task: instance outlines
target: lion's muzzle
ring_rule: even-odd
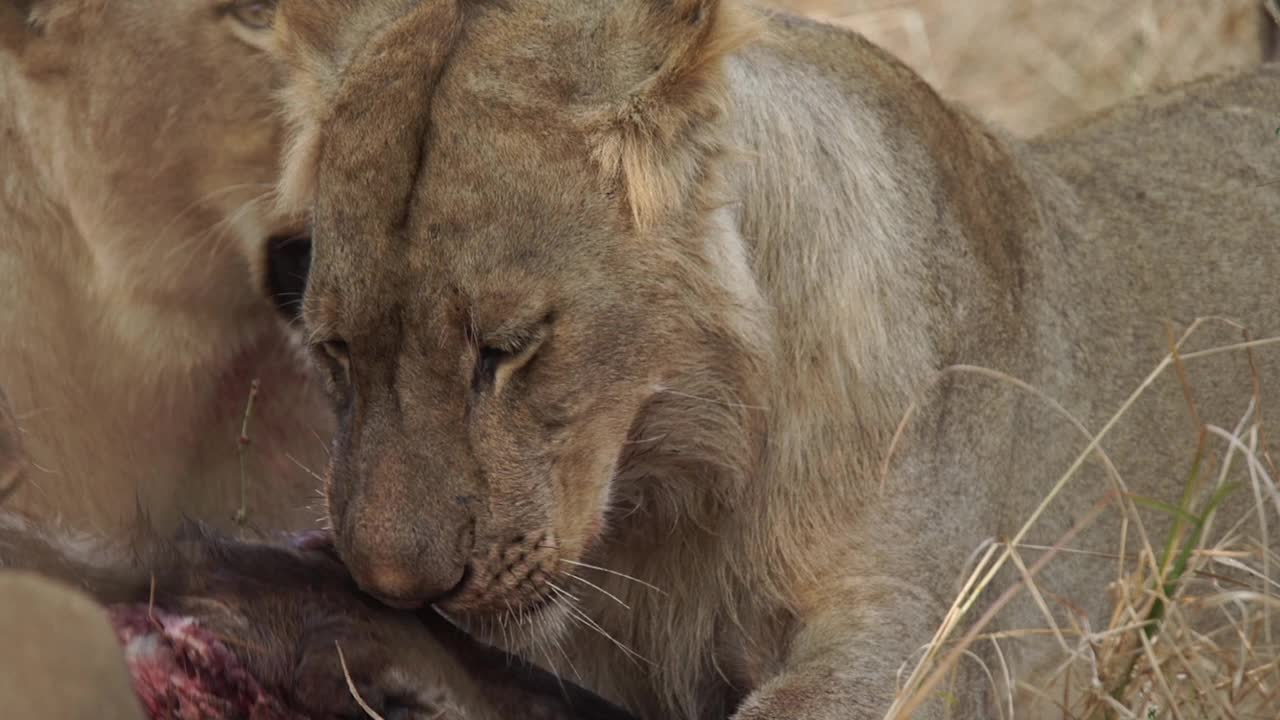
[[[428,530],[419,525],[405,526],[403,517],[397,525],[387,513],[375,514],[354,507],[338,544],[342,555],[353,577],[363,590],[398,609],[414,609],[446,599],[465,582],[474,538],[473,521],[469,514],[457,511],[437,518]]]

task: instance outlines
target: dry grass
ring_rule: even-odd
[[[934,639],[915,667],[905,667],[899,696],[887,719],[908,718],[921,703],[950,692],[956,666],[994,655],[996,662],[983,667],[1002,700],[997,717],[1158,720],[1280,718],[1280,562],[1270,538],[1280,531],[1280,494],[1275,463],[1265,450],[1266,428],[1256,403],[1235,428],[1205,428],[1181,498],[1169,504],[1128,495],[1117,472],[1117,490],[1074,530],[1083,530],[1105,503],[1119,504],[1129,518],[1128,546],[1116,548],[1116,575],[1111,585],[1114,611],[1106,629],[1055,624],[1048,606],[1057,601],[1037,587],[1035,576],[1044,565],[1072,549],[1070,533],[1030,565],[1022,561],[1023,539],[1040,515],[1029,518],[1023,531],[1006,543],[988,547]],[[1138,0],[1122,3],[1051,0],[775,0],[780,5],[856,29],[908,62],[948,97],[1017,132],[1029,134],[1056,127],[1138,93],[1230,67],[1255,63],[1262,56],[1264,20],[1258,0]],[[1182,364],[1204,354],[1177,355],[1180,342],[1101,431],[1092,434],[1076,422],[1084,449],[1041,508],[1042,512],[1161,373],[1174,372],[1186,382]],[[1005,659],[1017,643],[1051,636],[1063,659],[1056,671],[1027,685],[1013,678]],[[1045,610],[1046,627],[999,633],[992,631],[1001,608],[1025,592]],[[977,598],[1002,566],[1013,566],[1025,579],[977,617]],[[1256,511],[1244,517],[1219,517],[1216,509],[1232,478],[1245,478],[1232,491],[1252,494]],[[1140,504],[1179,517],[1171,537],[1149,537],[1136,510]],[[1013,378],[1000,377],[1063,414],[1062,406]],[[980,368],[952,368],[950,372],[999,375]],[[1250,353],[1273,340],[1228,350]]]
[[[855,28],[903,58],[947,96],[1020,133],[1032,133],[1055,126],[1155,86],[1186,80],[1226,67],[1255,63],[1261,55],[1262,16],[1258,0],[1132,0],[1115,4],[1103,0],[773,0],[776,4]]]
[[[1081,432],[1082,450],[1041,506],[1014,538],[987,548],[920,662],[904,671],[905,680],[886,720],[909,718],[917,707],[949,689],[959,663],[979,661],[978,644],[992,644],[998,664],[983,666],[1001,702],[998,716],[1093,720],[1274,719],[1280,715],[1280,562],[1273,533],[1280,532],[1280,475],[1268,446],[1256,372],[1248,410],[1233,429],[1205,425],[1179,501],[1169,503],[1131,495],[1101,448],[1108,433],[1118,425],[1162,374],[1175,371],[1183,383],[1195,417],[1194,396],[1183,363],[1226,352],[1246,353],[1255,369],[1254,351],[1275,351],[1280,339],[1245,340],[1236,345],[1183,354],[1180,348],[1210,319],[1194,323],[1099,432],[1090,433],[1055,402],[1022,382],[982,368],[960,367],[947,371],[977,373],[1010,383],[1062,414]],[[1124,546],[1115,548],[1117,575],[1111,586],[1114,611],[1106,628],[1092,629],[1083,623],[1064,628],[1047,607],[1056,600],[1036,586],[1038,571],[1071,548],[1075,533],[1086,529],[1113,502],[1124,510],[1129,525]],[[1029,566],[1022,561],[1023,540],[1053,499],[1090,457],[1099,457],[1112,476],[1116,489],[1057,543]],[[1054,637],[1063,658],[1056,670],[1029,682],[1014,677],[1004,659],[1016,644],[1032,638]],[[1003,607],[1025,592],[1043,609],[1046,627],[1000,632],[989,631]],[[1005,564],[1015,567],[1024,581],[1006,591],[979,617],[972,616],[978,597]],[[1176,519],[1168,537],[1153,537],[1144,529],[1138,506],[1169,514]],[[1239,492],[1253,498],[1252,508],[1241,517],[1222,517],[1218,510],[1225,496]]]
[[[1029,518],[1024,531],[1005,544],[990,546],[919,664],[904,670],[903,687],[888,718],[907,718],[918,704],[947,691],[958,663],[975,661],[979,644],[996,647],[997,666],[984,668],[1004,699],[998,717],[1121,718],[1139,720],[1194,718],[1276,718],[1280,713],[1280,558],[1267,549],[1270,533],[1280,532],[1280,500],[1273,461],[1263,450],[1264,424],[1255,411],[1234,428],[1206,428],[1180,504],[1163,509],[1181,518],[1171,538],[1147,538],[1135,508],[1142,502],[1119,491],[1110,500],[1129,510],[1133,547],[1116,549],[1117,575],[1112,585],[1114,609],[1108,628],[1047,626],[998,635],[989,630],[1002,605],[1027,592],[1043,607],[1052,602],[1035,585],[1037,571],[1071,546],[1069,535],[1029,566],[1021,560],[1022,538],[1038,517]],[[1063,0],[786,0],[776,3],[859,30],[912,65],[947,96],[1022,134],[1053,128],[1140,92],[1236,65],[1254,64],[1262,53],[1263,21],[1257,0],[1138,0],[1122,3]],[[1029,686],[1011,679],[1000,647],[1047,635],[1055,638],[1064,658],[1057,671]],[[1254,493],[1257,513],[1249,518],[1220,518],[1214,513],[1231,469],[1246,477],[1242,492]],[[980,617],[974,617],[977,597],[1005,564],[1014,566],[1025,579]],[[1093,435],[1077,425],[1084,440],[1079,462],[1061,477],[1062,488],[1150,385],[1142,385],[1102,432]],[[1173,351],[1152,375],[1181,370],[1181,359]],[[954,368],[953,372],[993,373],[977,368]],[[1065,413],[1051,398],[1039,397],[1057,411]],[[1002,378],[1035,395],[1036,389]]]

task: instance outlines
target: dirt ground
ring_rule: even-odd
[[[908,62],[944,93],[1006,127],[1026,135],[1046,129],[1150,88],[1200,76],[1226,67],[1257,62],[1261,55],[1264,23],[1260,0],[1137,0],[1115,3],[1104,0],[774,0],[774,4],[855,28]]]

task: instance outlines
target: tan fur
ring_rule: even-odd
[[[67,587],[30,574],[0,571],[0,636],[6,640],[0,663],[0,692],[8,712],[18,717],[55,718],[59,720],[142,720],[144,716],[131,687],[120,648],[103,609],[86,596]]]
[[[566,658],[590,685],[651,718],[858,720],[883,717],[899,677],[928,639],[957,591],[967,559],[988,540],[1010,538],[1081,448],[1074,428],[1016,388],[938,371],[958,363],[992,367],[1036,385],[1097,430],[1167,349],[1163,321],[1229,313],[1261,336],[1277,333],[1277,196],[1265,182],[1279,167],[1280,68],[1221,78],[1119,110],[1060,137],[1025,146],[944,103],[919,77],[854,34],[787,16],[744,11],[755,36],[718,0],[580,0],[368,2],[285,0],[280,45],[293,72],[295,145],[288,186],[312,192],[316,248],[304,317],[340,417],[327,494],[339,551],[361,585],[398,606],[431,602],[564,670]],[[1164,379],[1105,444],[1134,492],[1175,502],[1195,440],[1179,385]],[[1253,389],[1247,361],[1239,353],[1198,360],[1193,372],[1201,420],[1234,428]],[[1072,553],[1043,575],[1044,585],[1103,625],[1114,563]],[[1052,508],[1030,542],[1053,542],[1113,486],[1091,467]],[[957,717],[990,716],[988,685],[976,669],[958,684]],[[1120,517],[1113,509],[1079,543],[1087,551],[1116,552]],[[1017,678],[1031,677],[1054,659],[1031,642],[1008,657]],[[1258,352],[1264,407],[1280,403],[1277,353]],[[913,400],[921,401],[882,489],[880,469],[891,437]],[[1041,627],[1030,604],[1006,613],[1003,628]],[[1239,338],[1215,325],[1195,346]],[[1169,518],[1150,512],[1147,531],[1161,538]],[[1248,518],[1249,497],[1223,511]],[[943,701],[918,716],[943,717]]]
[[[281,144],[272,99],[277,76],[267,50],[272,30],[245,25],[220,0],[41,0],[5,6],[0,54],[0,343],[0,383],[9,393],[32,459],[30,482],[15,496],[16,508],[106,531],[129,525],[139,504],[162,526],[184,514],[226,524],[240,507],[240,453],[237,441],[253,378],[261,379],[246,456],[250,522],[267,526],[311,524],[315,481],[300,465],[319,469],[330,421],[287,344],[262,288],[267,237],[298,227],[298,221],[275,211],[273,197]]]

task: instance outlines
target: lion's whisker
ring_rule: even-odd
[[[555,647],[568,662],[568,655],[560,648],[559,641],[538,631],[534,637],[534,647],[535,653],[541,655],[545,660],[561,690],[562,696],[567,696],[567,692],[561,672],[556,668],[556,664],[546,646]]]
[[[629,659],[641,661],[650,666],[656,666],[654,662],[648,659],[614,637],[570,601],[566,599],[564,606],[569,613],[570,618],[576,620],[585,627],[595,632],[609,641],[624,653]],[[565,592],[552,585],[552,591]]]
[[[324,484],[324,477],[317,473],[305,464],[295,458],[292,454],[286,453],[285,457],[299,468],[316,480]],[[318,491],[323,498],[324,494],[323,489],[319,489]]]
[[[556,650],[564,659],[579,682],[583,682],[582,677],[569,655],[565,650],[561,641],[553,637],[551,642]],[[564,691],[563,683],[561,680],[561,690]]]
[[[631,610],[630,606],[612,593],[584,578],[571,572],[565,571],[563,574],[564,576],[582,583],[596,590],[612,600],[625,609],[629,611]]]
[[[661,594],[665,596],[669,595],[666,591],[648,582],[632,576],[607,568],[562,558],[559,561],[574,566],[606,573],[621,578],[632,581]]]
[[[194,200],[182,209],[169,221],[165,224],[152,240],[153,245],[166,237],[170,229],[180,221],[190,212],[199,206],[214,199],[242,190],[252,188],[264,188],[268,189],[265,195],[274,192],[274,183],[239,183],[230,185],[214,190],[203,196]]]
[[[239,221],[261,204],[268,201],[273,192],[269,191],[248,199],[233,211],[212,226],[205,234],[205,238],[212,237],[216,240],[207,243],[204,258],[209,259],[214,257],[218,247],[230,237]],[[199,252],[190,252],[182,262],[183,269],[191,266],[193,262],[199,261]],[[179,243],[178,248],[189,246],[191,243]],[[169,256],[174,257],[172,251]]]
[[[504,600],[505,610],[499,619],[499,625],[502,631],[503,643],[504,649],[510,648],[512,645],[508,632],[507,621],[516,622],[514,609],[512,607],[509,600]],[[508,654],[507,661],[508,668],[510,666],[511,658]]]
[[[546,583],[552,590],[560,593],[568,598],[580,603],[581,599],[572,593],[556,585],[548,580]]]
[[[242,203],[233,211],[222,217],[200,232],[184,237],[170,247],[165,253],[164,257],[169,261],[174,261],[181,253],[186,253],[189,248],[202,244],[211,237],[217,237],[217,242],[209,244],[215,249],[217,245],[243,216],[256,205],[270,197],[271,190],[254,196]],[[193,252],[188,254],[183,264],[184,269],[197,254]],[[159,240],[163,240],[167,230],[156,235]]]

